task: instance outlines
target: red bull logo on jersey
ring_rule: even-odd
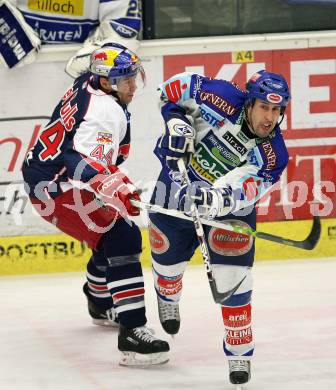
[[[98,136],[96,140],[98,143],[103,144],[109,144],[113,143],[113,141],[112,134],[110,133],[98,132]]]

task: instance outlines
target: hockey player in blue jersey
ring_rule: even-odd
[[[35,60],[41,44],[83,44],[83,46],[69,61],[66,68],[67,73],[74,78],[88,70],[90,55],[94,50],[108,42],[116,42],[125,46],[135,52],[138,47],[138,41],[142,23],[141,16],[141,0],[0,0],[0,59],[10,68],[20,64],[29,64]]]
[[[87,281],[84,286],[84,292],[87,296],[89,313],[96,325],[119,326],[118,347],[122,354],[120,364],[132,366],[158,364],[167,362],[168,343],[154,337],[150,329],[145,326],[146,322],[144,295],[144,283],[140,259],[142,249],[140,229],[127,217],[139,214],[139,210],[130,203],[131,198],[140,199],[137,190],[119,166],[127,157],[130,149],[130,115],[126,107],[132,100],[136,91],[138,82],[143,82],[145,74],[138,56],[121,45],[112,44],[92,52],[90,72],[79,77],[67,91],[56,107],[49,122],[41,133],[36,144],[28,154],[22,169],[24,180],[31,202],[43,218],[74,238],[86,243],[92,250],[92,256],[87,266]]]
[[[246,91],[227,81],[208,78],[197,74],[185,73],[177,74],[159,86],[161,111],[165,124],[165,131],[156,144],[155,153],[163,164],[151,202],[170,209],[178,209],[186,213],[190,213],[192,205],[196,205],[200,216],[254,229],[256,225],[255,203],[277,182],[288,161],[288,154],[279,125],[291,96],[286,80],[280,75],[261,70],[253,75],[248,81]],[[219,293],[229,292],[243,280],[242,284],[231,296],[220,303],[224,329],[223,349],[229,361],[229,375],[231,383],[242,384],[250,380],[250,361],[253,355],[254,345],[251,324],[252,269],[254,258],[254,242],[253,237],[204,225],[205,236],[210,256],[211,268]],[[177,334],[180,326],[179,300],[181,296],[183,273],[198,244],[194,223],[166,215],[150,213],[150,235],[154,281],[161,324],[168,334]],[[184,159],[191,184],[182,182],[177,161]]]

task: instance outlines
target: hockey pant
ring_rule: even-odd
[[[217,287],[220,292],[225,292],[231,289],[241,280],[245,277],[244,281],[233,295],[221,304],[221,311],[224,327],[223,349],[229,360],[241,357],[248,359],[253,355],[254,345],[251,324],[251,306],[252,282],[251,267],[253,263],[254,251],[254,240],[248,236],[204,226],[206,237],[211,259],[213,273],[215,278]],[[154,282],[155,288],[159,297],[168,302],[177,302],[181,299],[183,276],[186,266],[198,245],[194,227],[192,223],[156,214],[150,214],[150,236]],[[236,218],[236,223],[255,228],[255,213],[245,218]]]
[[[141,234],[139,228],[132,222],[121,218],[113,221],[109,220],[103,208],[89,214],[91,223],[87,222],[87,215],[82,216],[77,207],[68,207],[76,204],[72,189],[52,199],[42,202],[36,199],[31,199],[34,206],[44,219],[55,225],[62,231],[82,242],[86,242],[92,250],[92,255],[87,267],[87,278],[90,296],[96,305],[107,310],[114,306],[121,324],[128,328],[132,328],[144,325],[147,321],[145,312],[144,291],[144,283],[140,259],[142,248]],[[80,190],[83,205],[89,203],[92,199],[92,194],[87,191]],[[92,229],[92,226],[107,227],[107,229]],[[45,210],[51,210],[48,214]]]

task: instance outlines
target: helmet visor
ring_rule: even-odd
[[[142,66],[139,66],[133,73],[135,74],[126,76],[115,78],[117,77],[110,77],[109,80],[113,87],[114,85],[117,90],[124,90],[128,88],[131,89],[137,90],[141,90],[145,87],[146,81],[145,71],[144,70]]]

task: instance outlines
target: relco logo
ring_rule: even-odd
[[[224,140],[226,140],[241,156],[245,155],[247,153],[247,149],[234,137],[228,132],[226,132],[223,136]]]

